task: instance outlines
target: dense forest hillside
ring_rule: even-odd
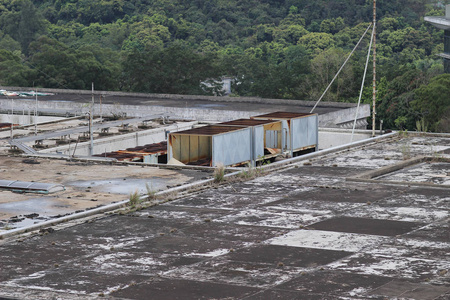
[[[220,94],[218,80],[225,75],[234,79],[233,96],[252,96],[306,100],[317,100],[371,22],[372,16],[372,1],[360,0],[133,0],[0,0],[0,85],[88,89],[93,81],[97,89],[158,93],[201,94]],[[423,120],[432,131],[450,131],[450,75],[444,74],[441,60],[434,55],[443,50],[443,32],[423,22],[424,15],[443,15],[446,1],[428,0],[377,0],[378,64],[377,74],[378,88],[378,119],[383,119],[386,128],[415,129],[416,121]],[[326,97],[327,101],[357,101],[370,34],[368,34]],[[368,104],[371,99],[371,89],[369,79],[363,98]]]

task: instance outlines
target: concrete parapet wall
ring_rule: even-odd
[[[190,95],[166,94],[140,93],[134,93],[114,91],[94,91],[95,95],[115,96],[124,97],[139,97],[151,99],[159,99],[178,100],[182,101],[191,100],[217,101],[222,102],[235,102],[269,104],[279,104],[296,105],[300,101],[302,106],[310,106],[312,107],[317,103],[314,101],[280,99],[273,99],[254,97],[240,97],[218,96]],[[54,89],[44,88],[39,88],[38,91],[43,92],[61,94],[68,94],[91,95],[93,91],[89,90]],[[357,106],[353,103],[335,102],[321,102],[320,107],[326,107],[347,108]],[[28,87],[3,87],[3,89],[14,91],[34,90],[34,88]]]
[[[367,139],[371,138],[372,134],[372,130],[359,130],[355,131],[352,142],[351,135],[351,131],[353,130],[343,129],[323,128],[319,128],[319,150],[327,149],[329,148],[336,147]]]
[[[0,122],[3,123],[3,122],[16,124],[23,125],[32,125],[35,123],[35,119],[40,126],[43,123],[53,122],[63,120],[66,118],[59,117],[39,116],[35,117],[34,115],[30,115],[26,114],[22,115],[12,115],[0,114]]]
[[[248,118],[252,116],[261,114],[261,112],[224,110],[220,110],[197,108],[188,108],[157,106],[133,105],[109,104],[103,104],[100,108],[100,104],[94,104],[94,114],[99,115],[101,110],[103,116],[111,116],[125,113],[129,117],[143,117],[157,114],[168,115],[175,119],[179,119],[203,121],[214,121],[223,122],[243,118]],[[339,127],[339,124],[347,123],[352,121],[356,113],[356,107],[349,107],[347,103],[343,103],[344,104],[341,110],[319,115],[319,127]],[[48,111],[58,111],[63,114],[67,112],[78,115],[84,115],[89,111],[89,107],[82,103],[74,102],[39,100],[39,110]],[[13,104],[17,110],[28,109],[31,105],[35,105],[34,100],[20,99],[16,99]],[[358,119],[363,119],[370,116],[370,105],[366,104],[361,106],[358,112]],[[3,108],[9,107],[11,101],[5,100],[0,100]],[[332,103],[336,105],[341,103]]]
[[[364,104],[360,106],[359,111],[357,107],[353,107],[320,115],[319,116],[319,127],[339,127],[339,124],[343,124],[353,122],[356,114],[358,110],[357,119],[357,120],[369,117],[371,115],[370,106],[369,104]]]

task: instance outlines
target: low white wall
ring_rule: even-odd
[[[351,141],[351,136],[352,130],[339,129],[327,128],[319,128],[319,149],[321,150],[339,146],[371,138],[372,134],[372,130],[355,130],[355,133],[353,137],[353,141]]]
[[[21,125],[31,125],[35,123],[35,119],[34,114],[28,115],[28,111],[27,114],[21,115],[16,115],[0,114],[0,123],[11,123]],[[61,120],[65,118],[59,117],[41,116],[37,116],[37,124],[42,123]]]
[[[131,148],[147,144],[158,143],[165,140],[165,132],[170,131],[172,132],[190,129],[199,122],[186,122],[184,123],[178,123],[159,128],[136,132],[94,140],[94,154],[98,154],[106,152],[110,152],[120,150],[124,150],[127,148]],[[74,149],[75,151],[75,156],[89,156],[90,142],[79,143],[75,148],[75,143],[54,148],[41,150],[39,153],[54,153],[59,152],[66,155],[74,155]]]

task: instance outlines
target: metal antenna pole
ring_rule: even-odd
[[[35,89],[35,120],[34,125],[35,125],[34,127],[35,131],[35,135],[37,135],[37,116],[38,106],[38,102],[37,87]]]
[[[100,96],[100,122],[102,123],[103,122],[102,115],[102,93]]]
[[[93,116],[94,98],[94,84],[92,81],[92,100],[89,117],[89,121],[90,141],[90,156],[93,156],[94,145],[93,140]]]
[[[375,129],[376,109],[376,58],[376,0],[373,0],[373,27],[374,25],[373,32],[373,101],[372,122],[372,137],[375,137]]]

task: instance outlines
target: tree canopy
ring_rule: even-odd
[[[276,0],[129,0],[0,0],[0,69],[0,85],[7,85],[86,89],[93,81],[98,89],[158,93],[197,94],[220,94],[217,83],[222,76],[234,78],[233,96],[252,96],[316,101],[372,20],[372,1],[350,0]],[[450,1],[420,0],[378,0],[377,14],[378,22],[378,81],[379,115],[390,128],[414,129],[415,121],[424,117],[434,131],[444,131],[445,117],[438,112],[448,111],[448,102],[439,98],[436,90],[447,83],[445,77],[439,77],[443,70],[441,60],[435,55],[443,50],[443,32],[424,22],[424,15],[444,15],[443,5]],[[357,99],[370,37],[367,36],[326,96],[324,100],[353,102]],[[371,95],[368,87],[364,97],[368,103]],[[434,111],[424,103],[436,103]],[[428,94],[438,97],[429,102]]]

